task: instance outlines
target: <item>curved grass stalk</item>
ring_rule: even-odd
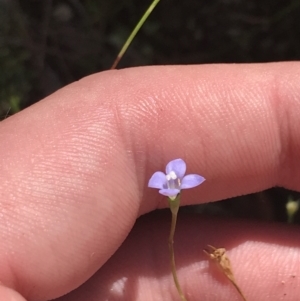
[[[112,66],[110,69],[115,69],[121,59],[131,43],[138,32],[142,26],[145,22],[148,17],[156,6],[160,0],[153,0],[153,1],[142,17],[137,24],[132,32],[128,38],[117,56],[117,57]]]

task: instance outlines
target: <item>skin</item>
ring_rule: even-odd
[[[158,211],[142,217],[135,223],[137,218],[156,209],[168,207],[167,200],[154,189],[147,188],[148,179],[156,170],[163,170],[168,161],[182,157],[187,163],[189,173],[198,173],[207,178],[203,185],[182,193],[182,205],[203,203],[258,191],[277,185],[300,191],[300,62],[266,64],[147,67],[104,72],[87,77],[60,90],[40,102],[0,123],[0,145],[1,163],[0,186],[0,242],[0,300],[29,300],[85,301],[104,300],[180,300],[172,282],[167,247],[167,240],[170,223],[170,213]],[[175,249],[179,280],[188,300],[240,300],[235,289],[201,251],[208,245],[226,248],[237,281],[248,300],[297,300],[300,292],[300,228],[277,224],[201,218],[180,213],[175,238]]]

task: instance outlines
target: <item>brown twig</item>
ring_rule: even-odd
[[[216,262],[222,271],[231,282],[234,286],[243,299],[244,301],[248,301],[247,300],[246,298],[237,284],[233,274],[231,264],[229,259],[226,254],[226,249],[224,248],[216,248],[210,245],[208,245],[209,250],[203,250],[205,254],[209,256],[210,258]]]

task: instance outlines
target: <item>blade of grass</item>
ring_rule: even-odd
[[[153,0],[153,1],[142,17],[139,21],[130,35],[126,41],[118,55],[111,68],[110,67],[111,70],[115,69],[121,59],[131,43],[138,32],[142,26],[145,22],[148,17],[156,6],[160,0]]]

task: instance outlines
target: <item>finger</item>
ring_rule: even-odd
[[[1,123],[0,129],[1,179],[1,213],[0,238],[7,243],[1,247],[0,260],[1,267],[0,278],[5,284],[16,289],[29,299],[38,300],[54,298],[75,288],[93,274],[116,250],[128,234],[137,216],[161,206],[167,206],[153,189],[150,193],[146,185],[153,172],[162,168],[171,159],[181,157],[188,163],[188,172],[201,174],[207,179],[206,183],[190,192],[186,191],[182,201],[186,204],[210,201],[255,191],[278,184],[297,189],[299,184],[299,122],[298,115],[299,89],[298,85],[299,63],[286,64],[139,68],[115,72],[106,72],[86,78],[57,92],[41,102]]]
[[[23,297],[16,292],[11,289],[4,286],[0,286],[0,300],[11,301],[26,301]]]
[[[175,242],[175,255],[179,281],[187,300],[204,300],[208,301],[219,300],[242,300],[235,288],[214,263],[203,253],[203,249],[209,244],[218,247],[225,247],[231,262],[232,268],[236,282],[248,300],[270,301],[283,299],[289,301],[297,300],[300,290],[299,274],[300,244],[299,229],[281,225],[236,221],[204,219],[200,216],[181,214],[177,226]],[[114,255],[94,276],[78,289],[56,301],[119,300],[126,301],[143,300],[147,301],[158,300],[170,301],[180,299],[175,287],[171,273],[167,240],[168,236],[169,214],[163,214],[159,213],[140,218],[130,235],[121,247]]]

